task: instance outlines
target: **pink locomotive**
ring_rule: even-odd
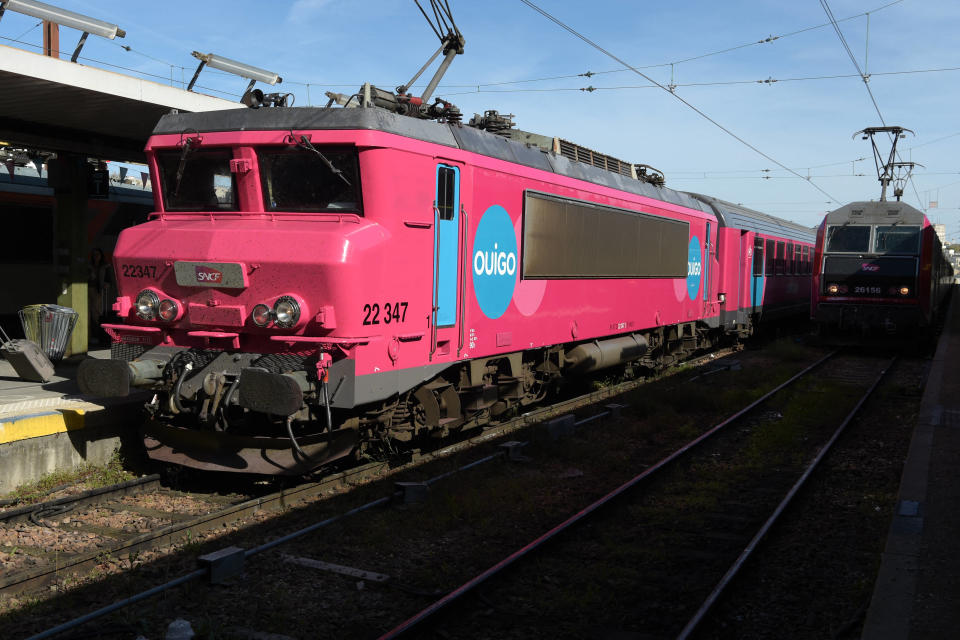
[[[805,312],[809,304],[813,230],[714,198],[674,191],[640,169],[562,141],[513,131],[493,112],[462,125],[450,110],[437,122],[393,112],[366,101],[358,108],[267,108],[164,116],[146,146],[157,208],[147,223],[124,230],[113,253],[120,294],[114,308],[123,322],[103,326],[113,338],[113,360],[84,362],[79,384],[90,395],[123,396],[133,387],[154,390],[142,434],[150,457],[197,468],[272,474],[299,474],[338,459],[415,443],[503,418],[543,398],[561,377],[615,367],[658,369],[702,348],[750,334],[758,319]]]

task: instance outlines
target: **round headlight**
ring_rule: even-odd
[[[829,284],[827,287],[827,292],[830,294],[835,294],[839,293],[839,286],[836,284]]]
[[[255,325],[261,327],[265,327],[269,325],[273,318],[271,310],[266,304],[258,304],[252,309],[251,318]]]
[[[899,289],[899,291],[900,295],[905,296],[909,295],[910,291],[909,287],[904,286]]]
[[[274,319],[277,326],[283,328],[290,328],[296,325],[300,317],[300,307],[296,300],[290,296],[283,296],[276,301],[273,310]]]
[[[161,320],[168,322],[175,320],[178,316],[180,311],[178,303],[171,299],[165,299],[160,302],[158,309],[158,314]]]
[[[153,290],[143,290],[137,295],[136,302],[137,316],[145,320],[156,320],[160,303],[158,295]]]

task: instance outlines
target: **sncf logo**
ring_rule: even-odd
[[[219,270],[203,266],[195,266],[196,279],[198,283],[220,284],[223,280],[223,273]]]
[[[876,264],[868,263],[864,263],[860,266],[862,270],[868,272],[876,272],[880,270],[880,266]]]

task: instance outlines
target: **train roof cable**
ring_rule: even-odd
[[[620,63],[630,68],[637,74],[664,90],[705,119],[741,143],[775,164],[799,177],[804,179],[815,188],[833,201],[841,202],[818,185],[762,151],[728,129],[670,89],[662,85],[640,71],[630,66],[621,59],[545,11],[529,0],[519,0],[525,4],[587,44]]]

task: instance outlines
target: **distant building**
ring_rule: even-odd
[[[946,224],[934,224],[933,226],[936,234],[937,234],[942,244],[946,244]]]

